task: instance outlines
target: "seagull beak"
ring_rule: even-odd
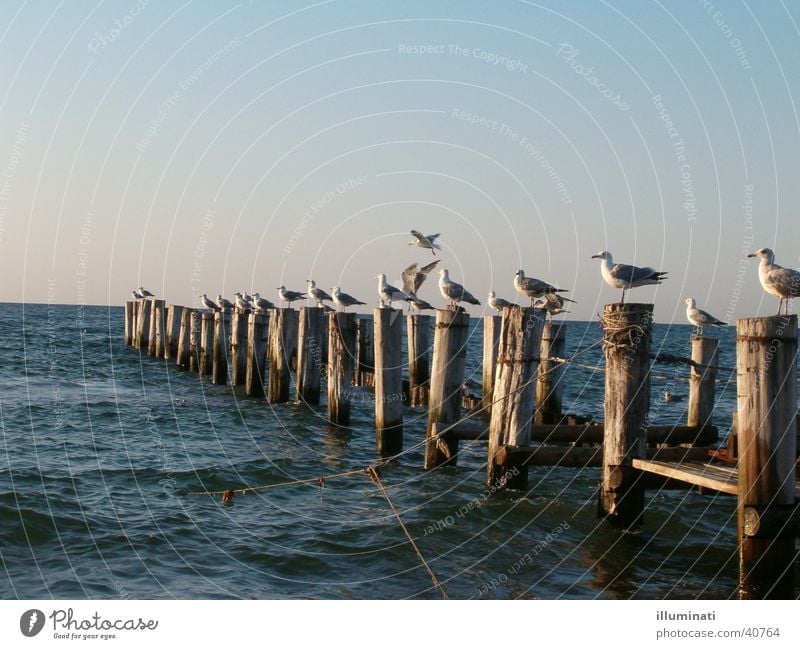
[[[758,256],[757,255],[756,253],[752,253],[747,255],[749,259],[750,258]]]
[[[601,258],[601,256],[597,254],[591,256],[592,259],[597,258]]]

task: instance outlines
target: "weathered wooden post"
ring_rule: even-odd
[[[350,421],[350,398],[356,350],[356,313],[330,313],[328,325],[329,340],[328,344],[327,387],[327,409],[329,422],[338,425],[348,425]]]
[[[536,390],[536,410],[534,419],[536,424],[556,424],[560,422],[562,417],[562,380],[564,368],[564,363],[551,359],[560,359],[564,358],[566,324],[561,322],[556,323],[551,321],[544,324],[540,353],[540,360]]]
[[[797,315],[737,319],[738,489],[738,519],[740,568],[739,599],[794,599],[794,533],[787,523],[795,507],[795,476],[797,391]],[[753,524],[754,519],[765,524]]]
[[[131,346],[133,345],[134,335],[136,304],[132,301],[125,301],[124,320],[124,340],[126,345]]]
[[[193,311],[190,317],[191,323],[189,349],[189,371],[200,373],[201,338],[201,325],[202,327],[201,311]]]
[[[710,423],[714,404],[715,394],[718,339],[711,336],[691,335],[691,359],[697,364],[690,368],[687,426],[702,426]]]
[[[159,358],[164,358],[165,328],[165,301],[160,299],[153,299],[152,313],[150,323],[149,342],[148,353],[152,356]]]
[[[149,350],[150,328],[150,323],[152,312],[152,301],[148,299],[144,299],[139,301],[138,307],[135,345],[138,349],[145,352]]]
[[[360,316],[357,321],[358,327],[358,333],[356,359],[356,365],[354,385],[359,386],[374,386],[374,370],[373,321],[366,316]]]
[[[650,400],[650,348],[653,304],[621,303],[605,305],[602,321],[605,358],[605,384],[603,462],[597,512],[618,527],[628,527],[640,521],[644,506],[644,486],[632,464],[633,457],[643,457],[645,445],[645,429]]]
[[[325,347],[326,326],[324,309],[316,307],[302,307],[299,312],[297,354],[296,399],[316,406],[320,401],[320,394],[321,376],[325,370],[323,363]]]
[[[171,304],[167,306],[166,317],[166,331],[164,351],[164,358],[175,360],[177,355],[179,340],[182,314],[184,307],[177,305]]]
[[[297,343],[298,312],[293,309],[282,308],[275,310],[274,316],[270,318],[269,341],[269,364],[268,399],[270,403],[281,403],[290,401],[290,370],[292,358],[296,351]]]
[[[542,333],[545,316],[541,310],[530,307],[513,306],[504,308],[493,393],[494,399],[491,414],[488,446],[487,483],[490,487],[520,489],[527,488],[527,467],[509,464],[500,464],[496,457],[502,447],[529,446],[534,415],[537,377]]]
[[[214,336],[214,322],[215,312],[204,312],[200,313],[200,345],[198,357],[198,371],[201,376],[211,375],[212,371],[213,344]]]
[[[222,310],[214,314],[213,347],[212,370],[212,383],[220,385],[226,384],[228,372],[228,358],[231,315],[228,311]]]
[[[486,315],[483,320],[483,350],[482,405],[485,409],[486,415],[490,413],[495,375],[496,363],[502,320],[501,316]]]
[[[247,352],[248,328],[249,310],[244,312],[235,309],[231,316],[230,329],[230,365],[231,385],[244,385],[246,380]]]
[[[403,396],[402,373],[402,313],[398,310],[387,308],[376,308],[373,315],[374,331],[374,358],[375,370],[374,375],[375,397],[376,439],[378,453],[383,456],[395,455],[402,450],[403,434]]]
[[[469,322],[469,315],[462,310],[437,310],[434,334],[433,357],[429,396],[424,467],[429,470],[448,461],[454,465],[457,464],[458,440],[452,437],[445,439],[434,436],[434,424],[453,424],[461,418],[461,391],[463,385]]]
[[[407,344],[410,405],[414,407],[427,405],[430,382],[430,337],[432,317],[427,315],[407,315]]]
[[[248,319],[246,376],[245,380],[246,392],[247,396],[265,396],[264,384],[265,378],[266,359],[269,337],[269,312],[260,310],[250,313]]]
[[[182,307],[180,317],[178,338],[175,356],[176,366],[183,368],[189,368],[190,364],[190,357],[192,322],[192,317],[194,309],[187,307]]]

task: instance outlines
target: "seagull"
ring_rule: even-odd
[[[381,308],[385,307],[385,303],[389,301],[389,308],[393,307],[391,302],[395,299],[405,300],[409,297],[401,290],[387,283],[386,275],[382,273],[375,276],[378,280],[378,292],[381,299]]]
[[[304,299],[308,296],[306,294],[295,291],[287,290],[285,286],[281,285],[278,289],[279,295],[279,299],[288,303],[291,309],[291,303],[299,300]]]
[[[450,301],[452,307],[455,307],[459,302],[463,301],[471,304],[478,305],[481,303],[476,298],[461,285],[450,280],[448,270],[446,269],[439,269],[439,289],[444,298]]]
[[[505,299],[496,297],[495,291],[491,290],[488,295],[488,305],[499,313],[505,308],[508,307],[513,306],[513,304]]]
[[[316,300],[318,308],[322,306],[323,301],[331,301],[332,297],[328,293],[321,289],[317,288],[314,280],[306,280],[309,285],[309,289],[307,295],[315,300]]]
[[[237,309],[241,312],[243,312],[250,309],[250,304],[248,300],[246,300],[240,292],[235,292],[235,304]]]
[[[408,245],[413,245],[422,248],[431,250],[433,255],[436,255],[435,250],[441,250],[441,246],[435,241],[440,235],[439,233],[427,235],[422,234],[420,231],[415,230],[411,230],[410,234],[415,237],[415,241],[410,242]]]
[[[204,306],[213,311],[217,309],[218,305],[213,301],[207,297],[205,293],[201,295],[201,300]]]
[[[514,281],[514,286],[517,292],[529,297],[532,307],[534,304],[534,299],[541,297],[549,293],[567,292],[567,289],[559,289],[541,280],[534,278],[525,276],[524,270],[520,269],[516,273]]]
[[[409,305],[409,310],[414,309],[418,311],[427,310],[433,310],[436,308],[428,302],[419,298],[415,295],[408,295],[406,299]]]
[[[415,295],[427,277],[427,276],[441,260],[435,260],[435,261],[421,268],[417,268],[417,263],[413,263],[405,269],[401,275],[403,286],[403,291],[408,295]]]
[[[348,306],[365,305],[366,303],[359,300],[348,294],[341,292],[339,285],[331,288],[333,301],[345,311]]]
[[[760,257],[759,270],[759,280],[764,290],[768,293],[779,298],[778,316],[781,312],[781,307],[785,301],[786,307],[785,312],[788,316],[789,299],[800,295],[800,271],[784,268],[774,263],[775,254],[770,248],[761,248],[747,257]]]
[[[260,293],[255,292],[252,297],[252,301],[254,308],[263,310],[275,308],[275,305],[267,299],[260,297]]]
[[[666,402],[678,402],[683,399],[683,395],[676,395],[672,393],[668,390],[665,390],[663,394],[664,400]]]
[[[132,291],[132,295],[136,301],[144,298],[144,296],[140,294],[138,289],[136,289]]]
[[[563,309],[565,302],[570,302],[575,303],[575,301],[555,293],[546,293],[534,306],[539,309],[546,311],[547,314],[551,316],[558,315],[562,313],[568,313],[570,311]]]
[[[149,291],[140,286],[138,290],[139,294],[143,297],[142,298],[154,297],[154,295]]]
[[[660,284],[662,279],[666,279],[667,272],[657,271],[648,267],[640,268],[635,266],[623,264],[614,264],[611,253],[607,251],[602,251],[591,257],[601,259],[601,274],[606,283],[614,288],[622,289],[621,303],[624,303],[625,291],[631,288],[654,284]]]
[[[704,326],[725,326],[727,323],[721,321],[711,315],[707,312],[696,308],[696,304],[694,298],[688,298],[683,301],[687,305],[686,314],[688,321],[696,327],[698,334],[702,335]]]
[[[218,294],[217,299],[217,306],[224,311],[224,310],[233,308],[234,305],[227,299],[223,298],[221,294]]]

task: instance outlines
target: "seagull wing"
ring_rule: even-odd
[[[407,293],[416,293],[415,282],[417,274],[417,263],[413,263],[404,270],[401,275],[403,286],[403,291]]]
[[[609,271],[610,276],[616,279],[632,284],[649,280],[659,280],[664,273],[657,271],[649,267],[642,268],[625,264],[615,264]]]
[[[411,230],[410,233],[413,236],[419,241],[422,242],[428,242],[428,238],[423,234],[420,232],[416,230]]]
[[[703,325],[723,326],[727,324],[719,320],[707,312],[702,310],[696,309],[696,313],[699,320],[701,320]]]
[[[431,263],[426,265],[419,269],[419,274],[421,274],[426,277],[428,273],[430,273],[441,260],[436,260]]]
[[[800,295],[800,274],[797,270],[778,267],[769,271],[766,277],[766,283],[780,292],[785,297],[794,297]]]

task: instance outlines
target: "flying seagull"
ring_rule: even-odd
[[[346,310],[348,306],[365,305],[366,303],[357,299],[351,295],[341,292],[340,286],[335,286],[331,288],[333,302],[343,310]]]
[[[382,273],[375,276],[378,280],[378,292],[381,299],[381,306],[384,307],[387,300],[391,309],[393,299],[405,300],[408,296],[403,291],[387,283],[386,275]]]
[[[666,279],[667,271],[657,271],[649,267],[642,268],[624,264],[614,264],[612,254],[607,251],[602,251],[591,257],[601,259],[601,274],[606,283],[614,288],[622,289],[621,303],[624,303],[625,293],[628,289],[647,285],[660,284],[662,280]]]
[[[778,316],[781,312],[781,307],[785,301],[785,312],[788,316],[789,299],[800,295],[800,272],[796,270],[782,267],[774,263],[775,253],[769,248],[762,248],[747,256],[760,258],[759,269],[759,280],[764,290],[768,293],[779,298]]]
[[[459,302],[463,301],[470,304],[479,305],[480,301],[478,300],[460,284],[450,280],[448,270],[446,269],[439,269],[439,289],[444,298],[450,301],[451,306],[455,307]]]
[[[436,259],[435,261],[418,269],[418,263],[413,263],[405,269],[401,275],[403,286],[403,290],[406,294],[415,296],[417,292],[427,277],[431,270],[441,261]]]
[[[698,334],[702,335],[704,326],[725,326],[727,323],[721,321],[711,315],[707,312],[696,308],[696,301],[692,298],[688,298],[683,301],[687,305],[686,314],[688,321],[696,327]]]
[[[290,307],[292,302],[304,299],[308,296],[306,294],[295,291],[287,290],[285,286],[281,285],[278,289],[279,295],[279,299],[288,303],[289,303]]]
[[[516,291],[530,298],[531,306],[534,306],[534,299],[542,297],[546,294],[553,293],[566,292],[566,289],[559,289],[541,280],[534,278],[525,276],[525,271],[521,269],[515,274],[514,285]]]
[[[488,305],[499,313],[502,309],[506,307],[512,306],[514,304],[502,298],[496,297],[495,291],[490,291],[488,297]]]
[[[422,234],[420,231],[415,230],[411,230],[410,234],[415,237],[415,241],[410,242],[408,245],[413,245],[421,248],[428,249],[435,255],[435,250],[441,250],[441,246],[435,241],[440,235],[439,233],[427,235]]]

